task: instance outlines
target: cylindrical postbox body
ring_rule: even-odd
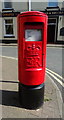
[[[25,106],[29,106],[25,108],[36,108],[41,105],[39,104],[42,103],[43,100],[40,100],[43,99],[42,92],[43,91],[44,91],[45,72],[46,62],[46,50],[47,34],[47,15],[41,12],[34,11],[30,11],[28,12],[24,12],[18,15],[18,71],[19,83],[19,87],[20,95],[22,103]],[[30,100],[29,96],[30,98],[31,96],[31,102]],[[36,98],[39,100],[34,100]],[[37,103],[37,105],[34,104]],[[33,101],[32,99],[33,96]],[[40,97],[41,95],[41,98]]]

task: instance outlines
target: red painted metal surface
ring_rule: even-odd
[[[45,75],[46,59],[46,50],[47,34],[47,15],[41,12],[33,11],[29,11],[31,12],[25,12],[18,15],[18,75],[20,83],[24,84],[25,85],[39,85],[43,83],[44,83],[45,79]],[[25,31],[27,30],[40,30],[41,32],[41,40],[37,41],[27,41],[25,37]]]

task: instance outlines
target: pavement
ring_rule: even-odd
[[[1,111],[2,108],[2,113],[0,112],[0,114],[2,118],[42,118],[44,120],[44,118],[47,118],[46,120],[48,120],[48,118],[53,118],[58,118],[58,120],[63,117],[62,105],[62,101],[59,89],[57,87],[51,78],[46,74],[45,87],[44,102],[44,103],[39,109],[35,110],[29,110],[22,108],[21,107],[19,102],[18,87],[18,61],[13,59],[1,58],[0,56],[0,64],[1,62],[0,69],[0,96],[2,93],[2,99],[0,101],[0,111]],[[2,102],[2,106],[1,104]]]

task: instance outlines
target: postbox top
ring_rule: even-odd
[[[47,15],[45,13],[37,11],[26,11],[28,12],[24,12],[20,13],[20,15],[21,17],[26,16],[40,16],[47,17]]]

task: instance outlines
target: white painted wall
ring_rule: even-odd
[[[64,36],[60,36],[60,30],[63,26],[64,28],[64,16],[59,16],[58,27],[58,32],[57,41],[60,41],[58,40],[63,41],[64,41]],[[64,8],[64,0],[61,4],[60,2],[60,9],[63,8]]]
[[[38,10],[36,11],[44,10],[48,5],[48,3],[44,1],[43,3],[43,0],[40,0],[40,2],[34,2],[34,0],[30,0],[33,2],[31,2],[31,6],[32,10]],[[19,11],[23,12],[24,11],[28,11],[28,2],[13,2],[12,4],[12,8],[16,9],[15,10],[15,11]]]
[[[3,32],[2,27],[3,29],[2,24],[2,17],[0,17],[0,40],[2,40],[2,34],[3,36],[2,30]]]
[[[2,5],[3,5],[1,1],[0,2],[0,11],[2,11]]]
[[[13,2],[12,4],[12,8],[16,9],[14,10],[16,11],[20,11],[21,12],[29,10],[28,9],[28,2]]]

